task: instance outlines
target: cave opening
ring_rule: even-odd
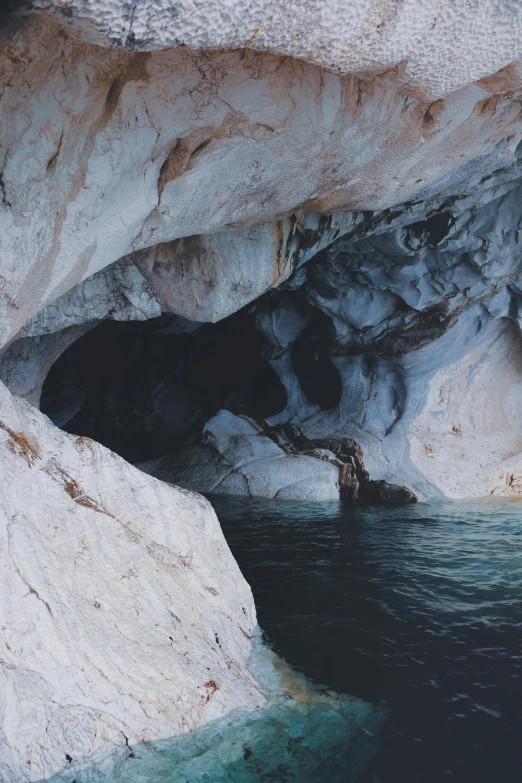
[[[297,339],[293,347],[291,356],[293,369],[303,392],[310,401],[317,404],[323,410],[329,410],[335,408],[340,402],[342,394],[342,380],[338,370],[331,360],[328,354],[328,347],[331,342],[331,336],[329,328],[329,319],[319,310],[313,309],[310,314],[310,322],[308,326]]]
[[[286,392],[277,374],[263,355],[263,337],[256,329],[248,311],[243,311],[215,324],[198,324],[169,314],[143,322],[104,321],[70,346],[53,365],[43,385],[40,408],[58,426],[69,433],[89,437],[108,447],[130,462],[152,460],[177,450],[217,411],[224,408],[234,413],[244,412],[264,419],[283,411],[287,402]]]
[[[451,213],[447,211],[443,211],[434,214],[423,220],[412,224],[408,227],[411,233],[417,240],[423,241],[430,247],[435,248],[445,239],[454,223],[454,219]]]

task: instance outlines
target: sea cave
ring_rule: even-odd
[[[522,471],[522,7],[515,1],[422,0],[366,2],[239,0],[11,0],[0,5],[0,527],[2,567],[0,655],[0,783],[441,783],[511,783],[521,777]]]

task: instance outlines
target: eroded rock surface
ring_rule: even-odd
[[[308,455],[289,454],[263,433],[263,429],[252,420],[243,416],[236,416],[223,409],[204,426],[202,445],[189,446],[172,457],[166,457],[152,468],[154,475],[161,479],[196,489],[200,492],[284,499],[332,500],[339,497],[339,467],[335,465]]]
[[[9,341],[38,312],[87,278],[130,254],[185,239],[183,244],[155,250],[143,262],[162,302],[180,303],[184,294],[168,292],[168,266],[174,264],[173,282],[183,282],[187,307],[212,321],[230,311],[215,287],[230,281],[230,307],[239,307],[282,279],[320,248],[342,234],[353,233],[362,222],[399,219],[393,206],[409,203],[410,222],[471,183],[475,192],[479,179],[512,166],[520,135],[520,80],[517,62],[512,62],[518,31],[518,4],[485,4],[481,26],[491,13],[498,18],[494,28],[502,39],[480,63],[477,46],[449,59],[444,69],[431,55],[419,71],[418,86],[404,65],[409,55],[389,39],[386,57],[363,31],[381,16],[388,31],[409,30],[402,43],[412,45],[410,17],[414,14],[423,40],[455,25],[452,41],[462,34],[468,12],[466,3],[436,26],[429,8],[386,2],[371,11],[362,0],[349,12],[356,25],[338,26],[336,11],[327,12],[344,42],[342,52],[358,51],[357,75],[336,75],[309,63],[249,49],[222,51],[237,44],[219,25],[220,52],[194,52],[188,47],[167,48],[151,34],[147,51],[132,53],[119,48],[122,32],[108,35],[115,18],[131,13],[125,4],[67,4],[67,14],[51,12],[62,4],[28,15],[0,41],[2,206],[0,222],[3,280],[0,320],[2,343]],[[133,25],[144,12],[153,29],[164,13],[146,3],[132,6]],[[242,254],[261,270],[250,282],[236,266]],[[257,31],[278,35],[277,14]],[[103,30],[104,47],[87,42],[95,30]],[[224,269],[198,279],[214,261]],[[85,320],[106,316],[99,313],[94,302]],[[473,36],[482,38],[484,27],[473,25]],[[457,80],[455,63],[467,63]],[[204,280],[208,280],[209,301],[203,299]],[[191,244],[186,237],[205,236]],[[201,14],[214,6],[203,4]]]
[[[411,490],[381,481],[370,480],[362,460],[363,454],[357,443],[347,438],[328,438],[321,440],[307,440],[299,427],[293,426],[269,429],[245,415],[236,416],[226,410],[222,410],[205,424],[201,438],[172,455],[138,466],[162,480],[210,494],[234,495],[286,500],[358,500],[379,504],[401,504],[415,502],[416,498]]]
[[[1,620],[0,778],[8,782],[40,780],[67,765],[68,758],[80,760],[98,749],[180,734],[238,707],[263,705],[265,700],[248,665],[256,618],[251,592],[230,553],[211,505],[201,497],[168,485],[145,475],[99,444],[61,432],[30,404],[16,400],[1,386],[0,451],[2,494],[0,534],[2,569]]]
[[[165,2],[134,4],[127,0],[105,3],[87,0],[37,0],[33,6],[53,11],[69,20],[70,26],[101,45],[146,50],[183,46],[198,50],[250,48],[300,59],[342,73],[396,69],[404,81],[437,97],[497,71],[511,61],[514,53],[522,49],[522,12],[516,0],[507,0],[501,4],[488,0],[474,6],[463,0],[415,0],[398,4],[393,0],[356,0],[348,8],[341,2],[324,3],[320,0],[293,0],[283,5],[264,0],[243,3],[232,0],[205,0],[196,5],[187,0],[179,0],[173,5]]]

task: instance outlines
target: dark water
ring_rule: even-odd
[[[255,596],[259,622],[275,650],[314,681],[373,702],[385,698],[390,711],[377,758],[367,778],[371,782],[450,781],[481,783],[522,782],[522,504],[424,504],[391,510],[374,509],[344,510],[338,505],[213,498],[225,535]]]

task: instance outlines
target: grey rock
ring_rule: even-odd
[[[383,505],[406,505],[417,501],[415,494],[406,487],[388,483],[381,480],[370,481],[364,486],[359,495],[360,499],[370,504]]]
[[[308,455],[288,454],[270,438],[264,434],[264,430],[251,419],[244,416],[236,416],[225,410],[221,410],[204,426],[202,443],[187,447],[174,455],[162,459],[152,468],[152,474],[158,478],[199,492],[295,500],[332,500],[339,497],[339,467]]]

